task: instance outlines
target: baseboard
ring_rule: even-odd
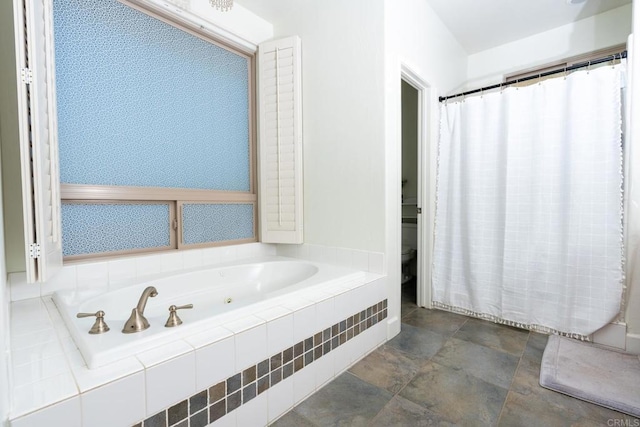
[[[611,347],[622,350],[625,350],[626,346],[626,323],[610,323],[594,333],[592,337],[594,343]]]
[[[399,316],[395,316],[393,317],[388,319],[387,322],[387,340],[390,340],[395,336],[400,333],[401,328]]]
[[[633,354],[637,354],[640,355],[640,334],[627,334],[626,337],[626,351]]]

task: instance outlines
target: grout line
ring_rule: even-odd
[[[507,393],[503,402],[500,412],[496,421],[497,425],[499,425],[502,416],[505,409],[506,403],[508,401],[509,395],[512,391],[515,379],[521,364],[522,364],[522,359],[524,355],[524,352],[531,336],[531,331],[528,331],[528,334],[526,342],[521,355],[519,356],[518,363],[515,370],[513,375],[508,390],[507,388]]]

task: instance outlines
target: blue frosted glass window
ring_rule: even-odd
[[[168,204],[89,204],[63,203],[61,208],[62,226],[63,256],[94,254],[107,252],[165,247],[170,246],[170,210]]]
[[[249,59],[208,42],[113,0],[53,0],[60,169],[61,182],[67,184],[207,189],[238,191],[250,191],[249,96]]]
[[[253,204],[211,204],[200,203],[196,204],[186,204],[182,205],[183,239],[183,244],[195,244],[254,238],[254,209]]]

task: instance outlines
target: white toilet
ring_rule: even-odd
[[[411,261],[415,256],[416,251],[407,245],[402,245],[401,250],[401,259],[402,267],[401,276],[401,283],[405,283],[413,278],[412,274],[411,276],[409,265]]]

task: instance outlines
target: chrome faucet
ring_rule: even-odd
[[[132,309],[131,315],[125,324],[122,333],[133,333],[140,332],[150,327],[148,320],[144,316],[144,311],[148,298],[157,296],[158,293],[155,287],[149,286],[143,291],[136,308]]]

